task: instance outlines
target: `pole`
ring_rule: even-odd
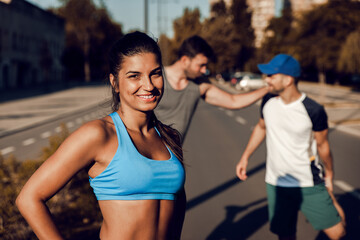
[[[144,29],[145,33],[148,33],[148,0],[144,0]]]

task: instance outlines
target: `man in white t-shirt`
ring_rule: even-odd
[[[266,136],[267,156],[266,173],[265,177],[268,199],[270,230],[279,236],[279,239],[296,239],[296,227],[298,210],[302,211],[314,228],[323,231],[330,239],[339,239],[345,235],[345,227],[344,213],[332,194],[333,188],[333,162],[328,140],[328,131],[327,116],[323,107],[298,90],[297,83],[301,71],[299,62],[290,55],[279,54],[266,64],[259,64],[258,67],[262,73],[267,75],[266,80],[271,90],[271,94],[267,94],[263,99],[260,120],[254,129],[247,146],[236,168],[237,176],[242,180],[247,179],[246,170],[249,158]]]

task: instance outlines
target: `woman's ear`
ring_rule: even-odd
[[[115,92],[119,92],[118,89],[118,85],[117,80],[113,74],[110,74],[109,76],[110,82],[112,86],[115,91]]]

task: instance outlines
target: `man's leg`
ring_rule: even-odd
[[[319,184],[313,187],[302,188],[303,201],[301,205],[301,210],[304,214],[308,220],[316,230],[323,230],[326,235],[331,239],[339,239],[345,235],[345,229],[344,224],[342,218],[344,219],[344,214],[340,206],[332,194],[328,192],[324,184]],[[336,204],[338,207],[337,209]]]
[[[339,239],[344,236],[345,236],[346,231],[345,228],[346,224],[344,211],[343,210],[339,203],[337,201],[332,192],[328,192],[333,202],[334,206],[338,212],[342,220],[341,222],[329,228],[323,230],[326,235],[331,239],[336,240],[334,239]]]
[[[278,235],[279,239],[284,240],[292,240],[296,239],[296,226],[299,208],[299,202],[297,198],[298,194],[293,194],[299,192],[298,188],[293,188],[279,187],[268,184],[267,185],[268,209],[269,213],[270,229],[274,234]],[[296,198],[293,197],[296,196]]]

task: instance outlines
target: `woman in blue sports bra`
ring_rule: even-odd
[[[99,237],[103,240],[113,239],[150,240],[180,239],[180,234],[185,211],[183,193],[185,174],[182,162],[182,153],[180,137],[176,131],[158,121],[153,111],[161,99],[163,92],[163,75],[160,49],[155,41],[144,33],[136,32],[126,35],[115,44],[110,53],[110,72],[109,76],[113,94],[113,113],[103,118],[86,123],[68,137],[55,153],[36,171],[23,188],[16,201],[18,208],[39,239],[63,239],[61,234],[57,228],[46,205],[46,201],[59,191],[77,172],[84,168],[88,169],[90,184],[98,201],[103,217],[103,221]]]

